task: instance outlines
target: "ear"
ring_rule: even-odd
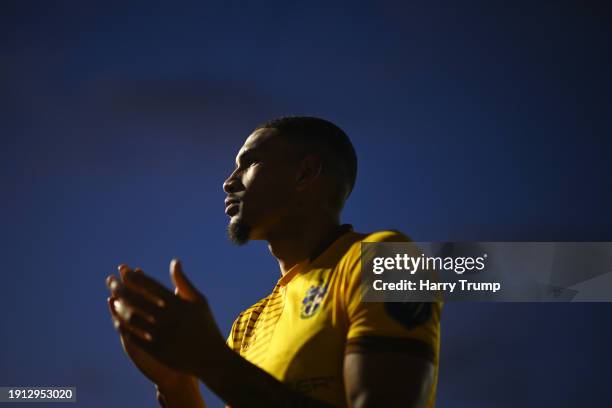
[[[296,178],[297,186],[298,191],[302,191],[310,185],[321,176],[323,165],[321,158],[319,156],[310,154],[303,158],[300,164]]]

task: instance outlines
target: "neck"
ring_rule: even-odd
[[[340,228],[339,220],[327,220],[323,222],[319,219],[316,223],[311,219],[305,219],[295,222],[290,222],[287,226],[268,234],[267,240],[269,249],[272,254],[278,261],[282,275],[297,264],[308,259],[312,260],[322,253],[325,249],[339,237],[340,233]]]

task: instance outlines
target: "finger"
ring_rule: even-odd
[[[134,312],[134,310],[126,306],[126,304],[119,299],[117,299],[113,301],[113,307],[115,311],[115,316],[123,321],[128,321],[131,316]]]
[[[139,290],[144,290],[149,294],[154,296],[162,300],[162,303],[170,301],[173,298],[174,294],[161,284],[155,280],[147,276],[143,273],[127,272],[125,278],[127,284],[131,286],[132,284],[138,287]]]
[[[111,291],[112,296],[116,296],[114,292],[119,288],[120,284],[117,278],[113,275],[107,277],[106,282],[108,287]]]
[[[121,302],[115,298],[111,296],[111,297],[107,298],[108,306],[109,307],[114,328],[118,330],[121,324],[126,320],[123,315],[124,315],[126,311],[124,307],[121,306]]]
[[[123,306],[116,302],[116,301],[122,297],[125,291],[125,285],[119,282],[118,278],[111,276],[108,280],[109,284],[108,285],[111,292],[111,298],[115,300],[112,304],[114,311],[120,314],[123,313]]]
[[[107,304],[110,311],[112,318],[117,317],[117,312],[114,306],[114,301],[115,303],[116,299],[114,296],[111,296],[107,298]]]
[[[125,277],[125,275],[127,272],[133,270],[126,264],[121,264],[118,266],[118,270],[122,279],[123,281]],[[142,269],[140,267],[136,267],[133,271],[139,273],[144,273]]]
[[[111,315],[111,319],[113,323],[114,329],[118,329],[120,323],[119,320],[120,317],[113,303],[117,300],[112,296],[107,298],[107,302]]]
[[[125,285],[119,284],[117,288],[113,292],[114,296],[118,297],[140,313],[146,315],[150,318],[155,319],[162,311],[159,305],[158,300],[147,297]]]
[[[139,287],[130,282],[125,278],[128,273],[136,272],[137,273],[144,274],[143,270],[138,267],[132,270],[128,265],[124,264],[119,264],[118,268],[121,278],[121,282],[127,285],[132,289],[140,293],[144,296],[150,299],[155,302],[158,302],[159,298],[153,296]]]
[[[203,297],[197,289],[189,280],[183,271],[181,262],[177,259],[173,259],[170,264],[170,272],[171,278],[176,288],[175,293],[179,295],[182,298],[187,300],[194,301],[203,300]]]
[[[133,331],[134,331],[146,340],[151,341],[153,336],[156,332],[156,326],[148,320],[144,318],[140,315],[132,312],[127,320],[120,320],[124,325],[128,327]]]
[[[153,346],[151,340],[147,339],[144,334],[140,333],[133,329],[131,329],[123,324],[119,323],[116,328],[122,338],[131,343],[150,353],[150,354],[154,351]]]
[[[113,307],[115,311],[113,318],[119,326],[121,326],[131,331],[146,340],[151,341],[153,333],[156,333],[156,326],[148,320],[126,307],[121,300],[113,300]]]
[[[112,295],[112,291],[117,287],[118,283],[118,279],[117,277],[113,275],[108,275],[105,281],[106,285],[111,291],[111,297]]]
[[[124,320],[128,320],[132,315],[137,314],[152,323],[160,321],[161,309],[155,303],[159,301],[155,299],[152,300],[142,296],[138,292],[129,291],[126,286],[115,281],[111,283],[111,291],[112,295],[109,299],[111,311],[115,317],[120,317]]]
[[[118,270],[120,274],[122,282],[123,281],[125,280],[125,274],[132,269],[126,264],[121,264],[118,266]]]

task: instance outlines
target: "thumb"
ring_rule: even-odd
[[[204,300],[203,296],[188,279],[183,272],[181,262],[177,259],[173,259],[170,264],[170,272],[171,278],[175,286],[175,294],[182,298],[186,300],[193,301]]]

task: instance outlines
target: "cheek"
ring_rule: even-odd
[[[269,167],[259,166],[255,166],[245,173],[243,184],[245,187],[247,196],[257,196],[258,200],[269,201],[273,200],[277,201],[281,198],[286,197],[292,190],[291,176],[286,171],[278,169],[276,171]]]
[[[242,181],[247,193],[253,193],[265,187],[267,181],[269,181],[269,177],[268,177],[260,166],[251,166],[244,174]]]

